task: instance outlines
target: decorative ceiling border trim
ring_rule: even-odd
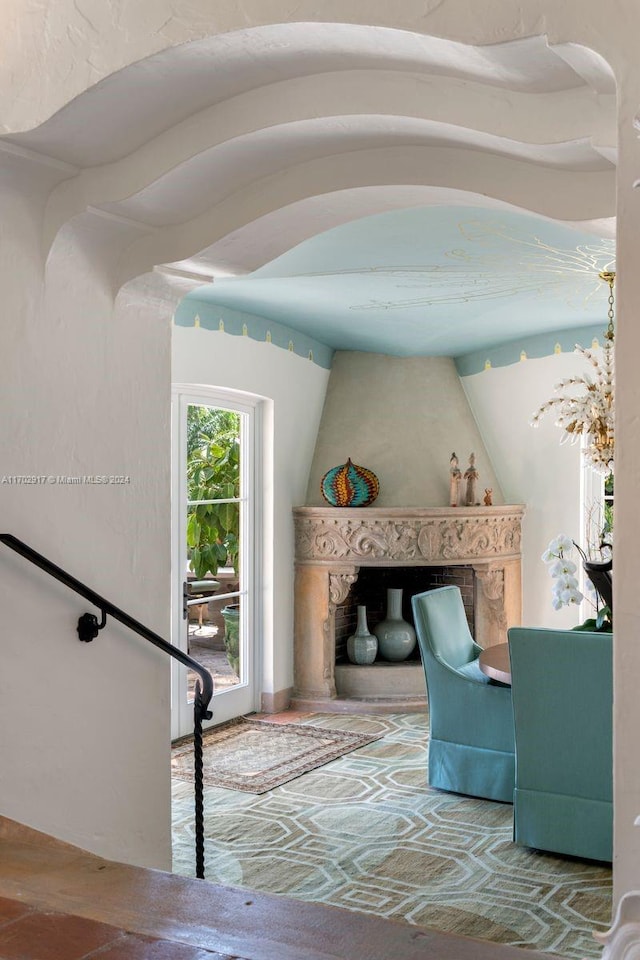
[[[290,327],[259,316],[209,302],[188,294],[177,306],[173,319],[175,325],[185,327],[199,327],[210,331],[221,332],[237,336],[246,336],[259,342],[266,342],[307,359],[325,369],[331,369],[334,349]]]
[[[563,353],[572,353],[577,343],[589,348],[597,340],[596,346],[601,345],[604,329],[604,322],[599,324],[551,332],[534,336],[526,337],[497,345],[486,350],[477,351],[454,358],[457,371],[460,377],[470,376],[493,368],[506,366],[532,359]]]

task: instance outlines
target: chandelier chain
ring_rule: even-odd
[[[613,291],[616,273],[613,271],[604,271],[599,274],[600,278],[609,284],[608,309],[608,326],[604,335],[607,340],[613,341],[614,337],[614,295]]]

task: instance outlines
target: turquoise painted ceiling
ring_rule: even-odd
[[[191,293],[186,300],[229,308],[280,324],[333,349],[370,351],[396,355],[446,355],[458,358],[562,331],[570,337],[575,330],[605,325],[608,288],[598,277],[599,270],[614,268],[614,241],[531,215],[477,207],[430,206],[393,211],[353,221],[313,237],[248,275],[220,279]]]

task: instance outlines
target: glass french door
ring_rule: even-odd
[[[237,401],[232,394],[222,391],[175,388],[172,405],[174,458],[173,497],[173,643],[204,665],[214,678],[211,726],[255,710],[255,652],[252,640],[255,630],[255,482],[256,420],[254,407]],[[172,680],[172,739],[188,734],[193,731],[193,698],[197,674],[174,661]]]

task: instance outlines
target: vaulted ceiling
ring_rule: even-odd
[[[66,223],[81,229],[88,245],[110,250],[108,261],[113,290],[152,269],[190,285],[214,281],[195,295],[202,300],[286,324],[334,348],[459,355],[522,336],[587,326],[600,320],[606,296],[597,281],[597,271],[612,266],[615,198],[615,86],[609,66],[594,52],[570,43],[551,45],[540,36],[480,48],[400,30],[342,24],[296,23],[254,28],[178,46],[126,68],[97,84],[34,130],[0,138],[0,152],[44,164],[55,181],[43,230],[46,250]]]
[[[336,349],[367,350],[395,355],[463,355],[510,341],[524,342],[527,338],[605,323],[608,289],[598,278],[599,271],[613,268],[614,240],[600,238],[554,222],[512,211],[448,205],[412,208],[365,217],[334,228],[304,242],[264,266],[244,276],[218,279],[189,296],[196,302],[229,307],[287,325]]]

